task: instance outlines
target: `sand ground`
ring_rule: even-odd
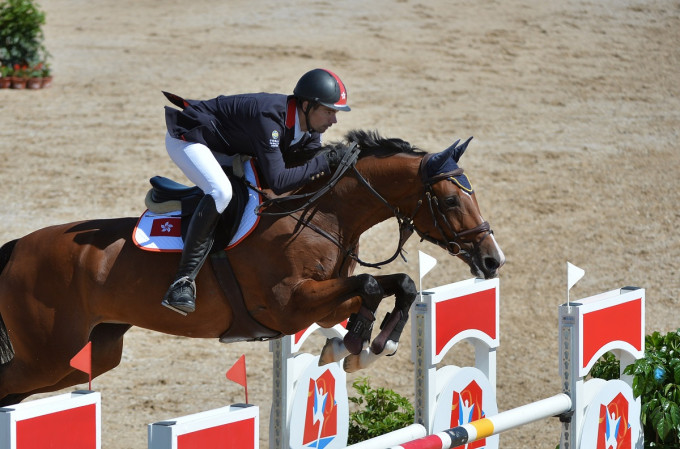
[[[647,288],[646,330],[666,332],[680,327],[677,311],[680,298],[679,257],[680,125],[680,2],[676,0],[482,0],[471,2],[445,0],[297,1],[196,0],[192,2],[135,0],[43,0],[40,5],[47,14],[46,43],[53,57],[54,87],[39,91],[0,90],[0,223],[0,241],[4,242],[44,226],[90,218],[140,215],[149,177],[158,174],[185,180],[164,152],[163,89],[191,98],[208,98],[221,94],[261,91],[289,93],[300,74],[314,67],[327,67],[339,74],[348,86],[351,111],[325,137],[333,141],[352,128],[376,129],[386,136],[403,138],[428,151],[442,150],[455,139],[476,136],[462,163],[473,181],[481,207],[508,259],[501,273],[501,346],[498,352],[498,408],[503,410],[559,393],[557,362],[557,305],[565,300],[566,260],[586,270],[585,278],[571,291],[574,299],[631,284]],[[244,400],[241,388],[223,378],[225,372],[242,353],[247,354],[250,401],[261,406],[262,447],[267,447],[268,411],[271,403],[270,354],[266,343],[223,344],[161,335],[134,328],[128,334],[121,366],[93,381],[103,397],[103,448],[120,449],[146,448],[146,424]],[[426,288],[471,277],[466,267],[437,248],[414,239],[408,243],[409,263],[395,263],[384,271],[416,273],[419,248],[441,261],[426,279]],[[407,338],[395,359],[382,361],[364,373],[375,386],[388,386],[406,396],[413,397],[410,345]],[[503,448],[553,448],[558,442],[558,423],[553,419],[507,433],[500,439]],[[365,259],[377,259],[392,253],[396,239],[393,223],[370,230],[362,242]],[[471,363],[470,348],[463,348],[447,358],[450,364]]]

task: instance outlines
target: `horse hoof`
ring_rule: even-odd
[[[398,347],[398,342],[392,341],[393,340],[388,340],[381,354],[381,356],[384,352],[384,355],[388,357],[393,356],[396,354]]]
[[[318,366],[322,366],[330,363],[337,362],[341,360],[349,354],[343,343],[342,339],[336,337],[327,339],[325,344],[323,348],[319,359]]]
[[[344,358],[343,364],[343,368],[346,373],[353,373],[361,369],[361,356],[352,354]]]

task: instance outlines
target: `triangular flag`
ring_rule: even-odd
[[[568,291],[584,276],[585,272],[584,270],[568,262],[567,263],[567,277]]]
[[[74,368],[83,372],[87,373],[89,378],[89,385],[88,387],[91,391],[92,368],[91,370],[91,342],[88,342],[70,361],[70,366]]]
[[[246,367],[245,354],[243,354],[235,364],[227,371],[226,375],[227,379],[231,380],[241,385],[245,388],[245,402],[248,403],[248,395],[247,382]]]
[[[421,287],[422,290],[422,280],[425,275],[437,264],[437,260],[431,256],[419,250],[420,279]]]

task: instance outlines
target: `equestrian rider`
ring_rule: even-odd
[[[337,122],[336,111],[349,111],[346,88],[338,76],[326,69],[314,69],[304,74],[297,83],[292,95],[261,93],[222,96],[206,101],[182,100],[185,109],[165,108],[167,130],[166,148],[170,157],[192,183],[198,186],[205,194],[199,203],[188,227],[180,262],[174,281],[163,298],[162,305],[183,314],[195,311],[196,292],[195,279],[210,251],[214,240],[213,234],[221,214],[227,207],[232,197],[232,187],[220,163],[227,165],[230,155],[243,154],[253,157],[265,182],[277,195],[290,191],[330,173],[338,164],[342,155],[336,152],[328,152],[314,157],[301,165],[286,167],[283,155],[318,150],[321,146],[321,134]]]

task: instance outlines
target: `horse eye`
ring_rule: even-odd
[[[459,197],[455,196],[450,196],[452,197],[447,197],[443,203],[447,206],[445,207],[453,208],[460,207],[461,203]]]

